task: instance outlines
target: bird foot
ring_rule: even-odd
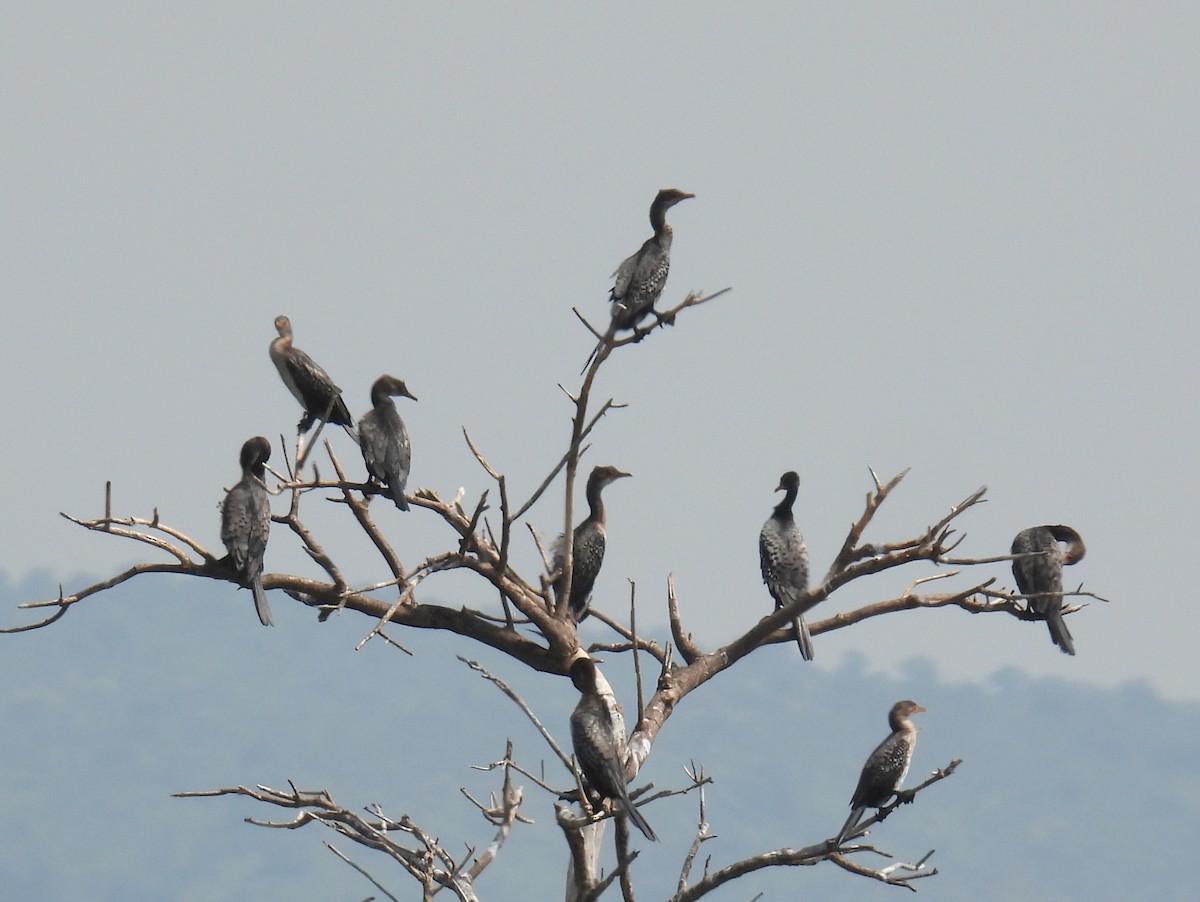
[[[916,790],[896,790],[896,804],[910,804],[915,800]]]
[[[676,317],[675,313],[660,313],[656,310],[651,310],[657,321],[657,323],[660,327],[665,325],[674,326]]]

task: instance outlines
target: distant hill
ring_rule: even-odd
[[[171,791],[248,783],[328,789],[347,806],[379,802],[391,816],[407,812],[455,849],[488,843],[493,834],[457,792],[460,785],[485,798],[495,779],[468,768],[501,758],[505,737],[513,736],[520,760],[565,787],[562,771],[511,703],[454,659],[457,652],[479,659],[520,690],[562,742],[575,696],[567,682],[523,672],[485,649],[467,648],[436,634],[395,631],[416,658],[377,643],[352,651],[369,626],[354,615],[321,624],[294,605],[276,604],[277,628],[258,626],[249,593],[182,580],[154,577],[90,600],[48,629],[0,638],[0,776],[6,815],[0,822],[0,897],[25,900],[231,900],[362,899],[375,891],[320,844],[329,839],[405,899],[415,894],[399,870],[318,828],[275,832],[245,824],[246,817],[287,817],[237,800],[171,800]],[[956,900],[1194,899],[1196,890],[1178,858],[1200,840],[1200,705],[1168,702],[1141,684],[1106,690],[1004,670],[975,685],[945,684],[929,661],[915,661],[899,679],[870,672],[865,656],[835,668],[803,662],[789,645],[769,650],[698,691],[667,724],[643,777],[661,787],[683,785],[682,767],[695,760],[717,781],[707,791],[712,867],[770,848],[810,843],[837,831],[865,755],[886,733],[886,710],[895,699],[912,696],[927,708],[910,782],[960,756],[962,768],[873,831],[873,842],[909,861],[932,849],[939,875],[919,882],[922,898]],[[518,829],[478,886],[484,900],[561,899],[564,851],[546,794],[529,785],[524,810],[539,823]],[[825,866],[757,875],[710,899],[898,898],[896,889],[856,879]],[[669,896],[698,817],[695,799],[656,802],[647,815],[665,842],[644,851],[636,866],[640,900]],[[15,603],[55,594],[58,581],[37,574],[18,585],[0,577],[2,625],[25,622]],[[606,669],[627,704],[634,705],[623,657],[609,654]]]

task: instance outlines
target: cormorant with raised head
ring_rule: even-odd
[[[619,330],[636,328],[639,322],[648,315],[658,316],[654,306],[662,292],[669,273],[673,229],[666,220],[666,211],[674,205],[695,195],[675,189],[661,189],[650,206],[650,220],[654,233],[637,252],[623,261],[613,273],[614,284],[610,291],[611,311],[611,322],[605,337],[598,343],[585,365],[585,370],[600,350]]]
[[[871,754],[864,765],[850,804],[853,811],[837,836],[836,845],[840,846],[846,836],[852,833],[866,807],[882,808],[894,794],[898,794],[909,769],[917,737],[917,729],[909,719],[912,714],[926,712],[925,708],[910,700],[897,701],[890,711],[888,719],[892,732]]]
[[[280,315],[273,322],[279,335],[270,344],[270,356],[286,386],[303,408],[304,414],[298,425],[298,434],[306,433],[316,419],[343,426],[353,437],[353,419],[341,395],[341,391],[325,371],[304,352],[294,346],[291,323],[288,317]]]
[[[776,611],[798,599],[807,589],[809,561],[804,539],[794,520],[793,507],[798,492],[799,476],[794,470],[784,473],[775,491],[785,491],[785,495],[761,528],[759,539],[760,561],[762,578],[775,602]],[[813,657],[812,638],[802,615],[798,615],[795,622],[798,646],[804,660],[811,661]]]
[[[693,194],[674,189],[661,189],[650,206],[649,218],[654,234],[644,242],[640,249],[620,264],[613,274],[615,281],[610,293],[612,304],[612,325],[615,330],[634,329],[644,317],[654,313],[654,306],[661,294],[668,276],[673,230],[665,217],[668,209],[682,200],[693,198]]]
[[[1015,538],[1011,547],[1012,555],[1038,553],[1034,556],[1011,561],[1013,573],[1021,594],[1026,596],[1030,609],[1045,619],[1053,642],[1064,654],[1075,655],[1072,637],[1066,626],[1062,612],[1062,571],[1064,566],[1072,565],[1083,559],[1087,548],[1078,532],[1065,525],[1044,525],[1022,530]],[[1065,553],[1060,546],[1060,542],[1068,544]]]
[[[631,475],[610,466],[595,466],[588,479],[586,493],[590,514],[573,530],[572,563],[572,576],[568,607],[575,622],[581,622],[588,614],[588,604],[593,587],[602,565],[606,546],[606,519],[602,496],[603,489],[612,482]],[[559,575],[554,582],[556,601],[561,601],[562,571],[564,564],[564,537],[560,536],[555,543],[553,551],[553,567]]]
[[[265,465],[271,454],[270,442],[264,437],[256,436],[243,443],[240,455],[242,478],[227,494],[221,505],[222,513],[221,538],[228,551],[227,559],[244,584],[251,587],[258,616],[263,626],[272,626],[273,622],[261,581],[265,550],[270,532],[271,512],[264,481]]]
[[[409,507],[404,494],[410,470],[411,450],[409,435],[392,399],[393,395],[418,400],[407,388],[403,380],[389,375],[382,375],[374,383],[371,390],[372,409],[360,417],[358,429],[361,450],[369,476],[387,487],[389,495],[400,510],[407,511]]]
[[[625,766],[627,737],[623,713],[608,684],[590,658],[579,658],[571,665],[570,676],[581,697],[570,718],[571,737],[576,760],[588,787],[602,796],[615,801],[649,841],[657,841],[657,836],[633,803],[628,794]]]

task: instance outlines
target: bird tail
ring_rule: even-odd
[[[801,616],[796,618],[797,642],[802,658],[806,661],[812,661],[814,658],[812,639],[809,629],[803,617]]]
[[[629,797],[627,791],[623,791],[621,801],[623,809],[629,818],[638,828],[648,840],[654,842],[658,841],[658,837]]]
[[[590,604],[591,596],[589,595],[580,600],[573,598],[569,603],[569,610],[572,617],[576,624],[582,623],[589,615],[590,611]]]
[[[1057,599],[1051,599],[1046,614],[1046,621],[1053,642],[1064,654],[1075,655],[1075,650],[1072,637],[1067,627],[1061,611],[1061,602]]]
[[[852,833],[865,809],[864,807],[855,807],[839,832],[835,842],[835,846],[840,846],[848,835]]]
[[[582,376],[592,364],[592,363],[601,350],[609,342],[610,342],[615,334],[615,329],[613,325],[610,326],[592,351],[580,372]]]
[[[397,484],[389,485],[389,494],[398,509],[402,511],[409,511],[409,506],[404,493],[404,488]]]
[[[251,585],[257,614],[263,626],[273,626],[273,621],[262,584],[261,580],[261,576],[256,576],[253,580]]]

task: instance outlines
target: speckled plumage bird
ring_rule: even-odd
[[[612,324],[615,330],[634,329],[644,317],[653,313],[654,306],[661,294],[669,273],[673,229],[666,220],[666,210],[683,200],[693,198],[693,194],[674,189],[661,189],[650,206],[649,218],[654,234],[644,242],[639,250],[621,263],[613,274],[615,281],[610,293],[612,308]]]
[[[794,520],[793,509],[800,481],[797,472],[789,471],[784,473],[775,491],[785,491],[785,495],[762,526],[759,537],[760,565],[763,580],[775,602],[776,611],[798,599],[807,590],[809,561],[804,539]],[[797,643],[803,658],[809,661],[813,659],[812,638],[802,615],[796,618]]]
[[[657,836],[633,803],[628,792],[625,767],[627,738],[623,713],[610,688],[591,659],[581,658],[573,662],[570,671],[572,682],[582,695],[570,718],[571,737],[576,760],[588,787],[605,798],[613,800],[649,840],[657,842]]]
[[[603,563],[606,545],[606,516],[602,498],[602,490],[613,481],[632,475],[611,466],[597,466],[592,471],[587,482],[586,495],[589,506],[589,515],[573,530],[571,587],[568,606],[574,621],[580,622],[587,617],[590,596]],[[553,568],[560,575],[554,583],[556,600],[561,601],[562,579],[561,575],[564,564],[564,537],[560,536],[553,546]]]
[[[353,419],[341,395],[341,391],[326,372],[303,351],[294,346],[292,328],[289,318],[281,315],[276,318],[274,325],[279,335],[270,343],[270,356],[285,385],[304,409],[304,414],[298,424],[298,433],[302,434],[308,431],[315,420],[324,419],[330,423],[343,426],[353,437]]]
[[[613,273],[614,284],[610,291],[611,319],[607,334],[597,345],[585,365],[585,370],[600,350],[617,331],[634,329],[648,315],[659,316],[653,308],[664,288],[669,272],[673,229],[666,219],[666,210],[681,201],[695,196],[677,189],[661,189],[651,204],[649,216],[654,234],[644,242],[637,252],[624,260]]]
[[[917,729],[908,718],[913,714],[925,712],[925,708],[910,700],[895,702],[889,713],[888,721],[892,732],[871,754],[864,765],[850,804],[852,812],[839,833],[835,845],[840,845],[853,830],[867,807],[879,808],[887,804],[890,798],[899,791],[910,767],[917,736]]]
[[[258,616],[263,626],[272,626],[273,622],[261,581],[265,551],[270,531],[271,513],[266,489],[264,484],[265,464],[271,453],[270,443],[265,437],[255,436],[243,444],[240,454],[242,478],[227,494],[221,505],[222,517],[221,538],[228,551],[227,559],[239,577],[252,591]]]
[[[1045,620],[1053,642],[1064,654],[1075,655],[1073,639],[1065,623],[1062,611],[1063,567],[1074,564],[1083,559],[1087,549],[1078,531],[1063,525],[1045,525],[1022,530],[1015,538],[1011,547],[1012,555],[1042,552],[1034,557],[1023,558],[1012,562],[1013,573],[1020,593],[1028,598],[1029,608]],[[1060,542],[1068,544],[1065,553],[1060,546]]]
[[[392,400],[393,396],[406,397],[416,401],[417,397],[409,392],[403,380],[389,375],[383,375],[376,380],[371,389],[372,409],[360,417],[358,431],[361,450],[369,476],[387,487],[389,496],[400,510],[405,511],[409,509],[405,493],[411,462],[411,444],[407,430]]]

